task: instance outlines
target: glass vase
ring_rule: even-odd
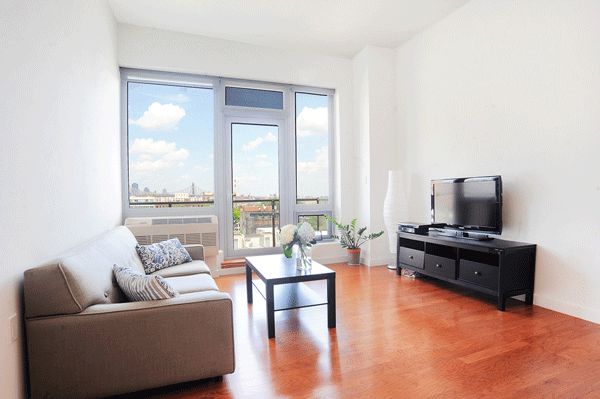
[[[310,246],[299,246],[298,255],[299,255],[296,259],[296,266],[298,270],[310,270],[312,267],[312,250]]]

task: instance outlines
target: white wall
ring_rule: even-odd
[[[119,99],[119,75],[116,56],[116,21],[105,1],[33,1],[5,0],[0,3],[0,47],[1,67],[0,129],[2,140],[0,148],[0,204],[2,208],[2,239],[0,243],[0,265],[0,385],[2,398],[23,398],[25,389],[22,334],[17,343],[9,344],[8,318],[16,313],[22,321],[22,280],[24,271],[53,259],[60,252],[113,227],[121,222]]]
[[[397,85],[399,134],[406,144],[397,149],[405,160],[404,169],[412,178],[410,213],[412,220],[429,221],[429,180],[434,178],[502,174],[504,186],[504,230],[502,238],[538,244],[534,304],[600,323],[600,250],[600,39],[600,2],[593,0],[569,1],[473,0],[449,16],[397,49]]]
[[[123,24],[119,24],[118,30],[119,50],[118,60],[120,66],[134,68],[199,74],[203,75],[302,85],[335,89],[335,109],[337,125],[335,135],[336,149],[334,167],[336,192],[340,194],[336,198],[335,209],[336,215],[354,215],[355,204],[354,200],[356,183],[354,179],[356,167],[356,163],[351,161],[356,157],[355,132],[353,121],[352,96],[352,60],[298,52],[287,51],[188,34]]]
[[[359,138],[356,142],[358,158],[354,160],[359,166],[357,179],[359,183],[357,194],[357,227],[367,227],[366,235],[384,230],[384,236],[362,245],[361,263],[371,266],[389,264],[395,259],[390,253],[388,235],[383,218],[383,205],[387,190],[389,170],[395,170],[400,163],[396,155],[397,142],[395,76],[395,51],[388,49],[370,46],[364,49],[353,59],[354,105],[357,133]],[[353,217],[340,221],[346,225]]]

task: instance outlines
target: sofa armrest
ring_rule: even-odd
[[[190,244],[188,245],[184,245],[185,248],[188,252],[194,261],[195,260],[200,260],[205,261],[204,249],[203,245],[199,244]]]
[[[232,298],[226,293],[211,291],[187,294],[165,300],[94,305],[77,314],[28,319],[26,323],[29,352],[30,380],[32,397],[71,398],[102,397],[232,373],[235,368],[233,330]]]

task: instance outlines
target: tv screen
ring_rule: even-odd
[[[486,234],[501,234],[502,228],[502,185],[500,176],[487,176],[483,177],[460,178],[432,180],[431,185],[431,205],[432,223],[450,229],[464,230]]]

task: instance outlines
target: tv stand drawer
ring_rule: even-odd
[[[497,290],[498,288],[498,274],[499,268],[495,266],[471,261],[463,259],[461,258],[459,268],[459,279],[492,289]]]
[[[399,262],[403,264],[417,268],[424,269],[424,251],[417,250],[409,248],[404,247],[400,247],[399,256]]]
[[[440,276],[446,278],[456,280],[456,260],[429,254],[426,254],[424,264],[425,265],[424,270],[432,274]]]

